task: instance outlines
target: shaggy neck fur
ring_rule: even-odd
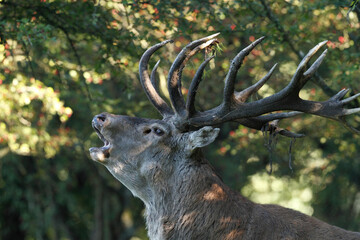
[[[154,240],[171,239],[223,239],[227,240],[272,239],[291,239],[298,240],[327,239],[347,239],[360,240],[360,233],[352,232],[333,226],[293,210],[274,205],[267,205],[255,204],[227,187],[215,173],[211,166],[200,154],[189,160],[176,162],[170,178],[159,179],[156,185],[162,188],[152,188],[153,193],[150,201],[146,202],[146,222],[150,239]]]
[[[230,190],[214,172],[211,166],[203,157],[200,152],[191,158],[196,158],[177,164],[170,179],[166,179],[161,183],[156,186],[162,185],[162,189],[154,189],[153,199],[146,204],[146,222],[150,239],[203,239],[204,235],[204,229],[211,234],[213,239],[222,239],[215,236],[224,236],[225,232],[229,240],[240,236],[244,231],[253,207],[253,203]],[[227,229],[237,230],[226,233]],[[228,205],[225,210],[224,204]]]

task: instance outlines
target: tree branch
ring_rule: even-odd
[[[78,65],[79,65],[80,71],[80,78],[82,81],[85,87],[85,94],[87,98],[91,101],[92,101],[92,99],[90,91],[85,79],[83,75],[84,74],[83,70],[83,66],[81,60],[81,59],[74,44],[74,42],[71,38],[68,31],[62,26],[51,19],[44,13],[44,9],[39,7],[40,8],[36,8],[41,16],[45,18],[45,20],[49,22],[51,25],[56,27],[60,29],[65,35],[68,41],[73,52]]]
[[[80,78],[85,86],[86,93],[87,97],[91,102],[92,100],[92,99],[90,91],[85,79],[83,75],[84,75],[83,68],[80,56],[78,54],[77,49],[76,49],[73,41],[70,37],[68,33],[65,29],[62,29],[65,34],[70,45],[73,51],[75,57],[79,66],[80,70]]]
[[[294,44],[292,40],[290,38],[288,33],[283,27],[280,23],[279,19],[275,16],[270,8],[266,3],[264,0],[260,0],[260,1],[264,8],[266,15],[266,16],[270,21],[274,23],[276,28],[282,35],[284,41],[287,42],[290,47],[290,48],[298,57],[300,60],[303,56],[304,57],[302,53],[296,49]],[[321,76],[317,73],[315,73],[311,81],[312,81],[322,89],[326,95],[331,96],[335,95],[337,91],[334,90],[328,86]]]
[[[36,79],[36,77],[34,69],[32,65],[32,61],[30,59],[30,51],[28,49],[25,41],[21,41],[23,42],[23,46],[27,61],[31,71],[32,76]]]

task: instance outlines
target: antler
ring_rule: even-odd
[[[172,105],[177,115],[178,115],[182,118],[188,117],[188,113],[186,110],[184,99],[182,95],[181,88],[181,75],[187,61],[194,55],[201,50],[208,47],[218,41],[214,38],[219,35],[219,32],[208,37],[203,38],[192,42],[185,47],[181,51],[176,58],[171,67],[168,76],[168,89]]]
[[[165,41],[154,46],[145,52],[140,62],[140,73],[142,85],[150,100],[161,113],[165,117],[171,116],[174,123],[177,128],[182,131],[186,131],[190,128],[198,128],[204,126],[210,126],[229,121],[236,121],[245,126],[259,130],[263,130],[265,125],[270,127],[266,128],[288,137],[299,137],[303,136],[277,127],[272,121],[295,116],[302,113],[308,113],[341,121],[343,122],[344,116],[360,112],[360,108],[347,109],[343,106],[359,97],[360,93],[345,99],[343,98],[349,90],[343,89],[326,101],[321,102],[304,100],[299,97],[299,92],[319,67],[326,55],[327,49],[322,53],[308,69],[307,64],[320,48],[325,45],[328,41],[323,41],[310,50],[300,63],[289,84],[283,89],[274,95],[252,102],[246,102],[252,94],[256,93],[270,78],[277,65],[276,63],[263,78],[251,86],[240,92],[236,92],[234,87],[237,73],[244,59],[257,45],[263,41],[264,37],[258,39],[238,53],[232,61],[227,75],[225,79],[224,97],[222,103],[218,106],[212,109],[202,112],[195,111],[195,96],[205,68],[214,56],[208,58],[201,64],[192,81],[189,90],[187,101],[185,102],[181,92],[181,75],[183,69],[190,58],[202,49],[207,48],[217,43],[216,37],[218,34],[213,35],[194,41],[187,45],[179,54],[172,65],[168,77],[168,89],[173,110],[161,99],[155,88],[155,77],[152,77],[152,83],[149,79],[146,65],[151,55],[158,49],[170,41]],[[294,112],[271,113],[275,111],[287,111],[292,109]],[[155,76],[157,65],[156,65],[151,76]]]
[[[155,107],[162,115],[164,118],[170,116],[171,116],[175,113],[172,110],[160,96],[156,90],[153,84],[156,83],[154,79],[156,74],[155,74],[158,64],[154,67],[154,70],[151,75],[153,80],[152,82],[147,71],[147,68],[148,62],[153,53],[166,44],[170,42],[174,42],[171,40],[167,40],[153,46],[146,51],[142,56],[139,63],[139,67],[140,81],[144,90],[148,97],[151,102]]]
[[[173,63],[168,74],[168,89],[172,105],[175,112],[179,117],[185,117],[188,115],[186,110],[183,96],[181,90],[181,75],[187,61],[194,55],[201,50],[208,47],[218,41],[214,38],[220,33],[217,33],[210,36],[192,42],[182,49]],[[149,48],[143,55],[140,61],[139,65],[140,81],[147,96],[152,103],[163,116],[163,118],[174,115],[173,111],[158,94],[158,89],[157,89],[155,76],[159,61],[155,65],[150,78],[147,69],[148,62],[153,53],[169,42],[174,42],[171,40],[166,40]]]

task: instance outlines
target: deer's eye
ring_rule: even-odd
[[[151,133],[152,130],[149,128],[150,129],[146,129],[142,132],[145,134],[147,134]]]
[[[161,136],[164,134],[164,131],[158,128],[154,128],[154,131],[156,135]]]

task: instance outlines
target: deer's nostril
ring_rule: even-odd
[[[100,122],[105,122],[106,118],[106,116],[102,114],[101,114],[97,116],[97,121]]]

